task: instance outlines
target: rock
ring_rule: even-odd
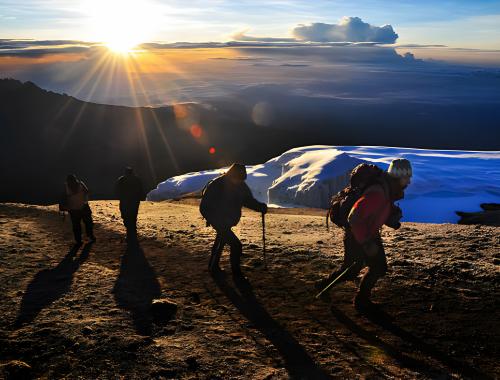
[[[484,211],[476,212],[468,212],[456,211],[456,214],[461,217],[457,224],[468,224],[466,225],[474,224],[479,225],[500,226],[500,206],[496,204],[480,204]]]
[[[500,210],[500,204],[496,203],[483,203],[479,206],[485,211],[496,211]]]
[[[17,360],[13,360],[3,365],[3,372],[6,380],[11,379],[21,380],[28,379],[33,379],[33,374],[31,366],[26,363],[22,361]]]
[[[176,315],[177,309],[177,304],[165,298],[163,299],[157,299],[152,301],[151,308],[151,312],[154,320],[158,323],[163,323],[167,322],[172,319]]]
[[[82,334],[86,336],[87,336],[93,333],[93,329],[90,327],[89,326],[85,326],[82,330]]]
[[[192,371],[198,369],[199,367],[199,363],[198,363],[196,358],[194,357],[188,357],[186,360],[186,364],[188,365],[188,369]]]
[[[199,293],[195,292],[191,292],[190,295],[191,301],[196,304],[199,304],[201,302]]]

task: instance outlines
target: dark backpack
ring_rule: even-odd
[[[382,183],[385,171],[375,165],[363,163],[357,166],[352,170],[350,178],[350,184],[341,191],[331,197],[330,204],[326,217],[327,228],[329,228],[329,220],[337,226],[343,228],[348,227],[348,216],[352,208],[357,201],[368,187],[378,183]]]

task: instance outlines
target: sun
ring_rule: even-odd
[[[152,39],[159,28],[160,22],[159,23],[160,12],[153,4],[146,1],[135,0],[90,0],[85,3],[85,9],[88,16],[88,28],[91,35],[91,39],[103,43],[113,52],[124,54],[131,52],[137,46]]]

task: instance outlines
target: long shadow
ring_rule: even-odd
[[[73,278],[73,274],[77,271],[82,263],[88,258],[92,243],[87,243],[83,248],[79,256],[76,255],[80,247],[79,245],[74,245],[59,264],[55,267],[50,269],[45,269],[37,273],[33,279],[28,285],[23,297],[19,313],[13,327],[18,328],[33,321],[40,312],[43,309],[64,295],[70,289]]]
[[[402,339],[407,343],[411,343],[415,350],[433,358],[452,369],[453,374],[460,370],[462,374],[472,378],[489,379],[489,377],[464,363],[456,360],[450,357],[406,331],[397,326],[392,322],[392,318],[381,310],[375,312],[363,314],[370,320]],[[368,342],[372,345],[378,347],[390,356],[407,368],[425,373],[432,378],[451,376],[451,372],[444,373],[441,369],[431,367],[430,363],[410,357],[402,353],[400,349],[385,342],[379,338],[373,333],[366,330],[357,324],[339,309],[332,305],[330,310],[337,320],[348,328],[354,333]]]
[[[142,335],[151,335],[152,317],[150,310],[152,300],[159,297],[161,293],[161,288],[156,276],[156,273],[147,260],[141,247],[139,246],[129,245],[121,259],[120,273],[113,289],[114,298],[118,305],[120,307],[130,311],[136,331]]]
[[[381,310],[377,310],[377,313],[369,313],[365,315],[370,321],[378,325],[387,331],[400,338],[404,341],[411,344],[415,349],[453,369],[453,372],[458,372],[462,375],[476,379],[491,379],[493,378],[479,371],[468,364],[462,361],[457,360],[442,352],[432,345],[425,342],[408,331],[393,323],[392,319],[388,314]]]
[[[239,278],[235,278],[234,283],[240,294],[228,284],[224,276],[218,275],[213,276],[215,282],[218,287],[245,318],[249,321],[276,347],[283,359],[287,370],[291,378],[298,379],[331,379],[313,360],[306,351],[279,323],[275,321],[258,301],[255,296],[251,284],[245,279]]]

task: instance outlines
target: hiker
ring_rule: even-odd
[[[115,185],[115,193],[120,202],[119,205],[121,215],[124,225],[126,228],[126,240],[128,244],[133,244],[137,243],[137,218],[140,202],[140,201],[145,199],[145,195],[141,179],[136,175],[131,167],[126,167],[124,175],[118,178]]]
[[[412,174],[411,163],[405,159],[396,159],[391,162],[387,172],[381,172],[372,183],[367,185],[352,207],[348,210],[347,223],[344,228],[344,262],[340,269],[332,273],[325,279],[318,282],[315,287],[323,289],[344,272],[342,277],[338,279],[337,283],[347,280],[354,280],[365,265],[368,269],[361,279],[358,291],[353,301],[354,306],[359,310],[365,310],[374,306],[371,300],[371,292],[378,279],[384,276],[387,270],[386,258],[380,234],[380,229],[384,224],[395,229],[399,229],[402,215],[401,209],[393,203],[404,197],[404,191],[409,184]]]
[[[66,179],[65,186],[65,196],[60,205],[60,210],[68,211],[71,218],[74,237],[77,245],[81,245],[82,241],[81,220],[84,223],[87,237],[89,238],[90,242],[95,242],[96,239],[93,233],[93,224],[92,213],[88,203],[88,197],[89,191],[84,182],[80,180],[73,174],[69,174]]]
[[[209,270],[215,274],[223,272],[219,266],[219,262],[223,249],[227,243],[230,247],[230,260],[233,277],[243,278],[240,266],[240,262],[242,251],[242,244],[231,228],[237,225],[241,217],[241,209],[243,206],[264,214],[267,212],[267,205],[256,200],[245,182],[247,175],[245,165],[234,163],[227,172],[208,183],[203,193],[200,205],[200,212],[207,222],[207,226],[210,225],[215,229],[217,233],[215,241],[213,245],[209,262]]]

